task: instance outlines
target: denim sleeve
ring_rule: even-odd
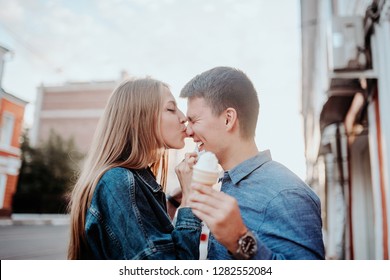
[[[189,259],[187,260],[199,259],[199,247],[201,231],[201,222],[192,212],[191,208],[186,207],[182,208],[179,208],[177,215],[177,220],[175,228],[172,233],[172,237],[175,245],[176,254],[178,259]]]
[[[310,195],[305,191],[301,189],[291,189],[282,191],[270,201],[266,209],[263,221],[257,231],[258,243],[258,252],[254,259],[290,259],[294,260],[307,259],[324,259],[324,248],[322,236],[322,222],[320,214],[320,204],[319,199]]]

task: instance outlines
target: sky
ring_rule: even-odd
[[[212,0],[0,0],[0,44],[13,52],[6,57],[2,86],[8,92],[29,102],[25,115],[25,126],[32,126],[36,92],[39,85],[55,85],[71,81],[118,80],[122,70],[139,77],[150,76],[168,83],[182,110],[186,112],[186,101],[178,97],[181,88],[194,76],[216,66],[229,66],[241,69],[249,76],[258,92],[260,104],[260,113],[256,135],[256,142],[260,150],[270,149],[273,159],[285,165],[304,180],[306,174],[302,117],[300,113],[301,107],[301,76],[300,15],[299,0]]]

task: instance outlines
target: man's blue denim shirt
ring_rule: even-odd
[[[325,259],[325,254],[322,233],[322,226],[320,200],[316,194],[298,177],[283,165],[272,160],[270,152],[265,150],[252,158],[245,161],[229,171],[224,173],[221,190],[237,199],[245,225],[257,236],[258,250],[253,259]],[[232,255],[210,234],[208,259],[233,259]]]
[[[176,226],[174,228],[166,211],[166,202],[164,193],[149,169],[137,170],[131,170],[117,167],[107,171],[99,181],[96,187],[91,204],[86,214],[85,229],[87,245],[84,252],[83,259],[90,259],[199,259],[199,243],[201,231],[201,221],[195,217],[190,208],[183,208],[178,210]]]

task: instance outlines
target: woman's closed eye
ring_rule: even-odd
[[[172,100],[168,101],[165,105],[166,110],[165,108],[165,110],[169,112],[174,113],[177,111],[177,106],[175,101]]]

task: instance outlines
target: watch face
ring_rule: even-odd
[[[241,237],[238,242],[238,248],[234,256],[237,259],[249,259],[253,257],[257,252],[258,248],[257,247],[257,242],[256,238],[252,232],[248,230],[248,232]]]
[[[251,257],[252,256],[256,253],[257,248],[256,241],[252,236],[246,236],[242,239],[241,244],[241,249],[242,253]]]

